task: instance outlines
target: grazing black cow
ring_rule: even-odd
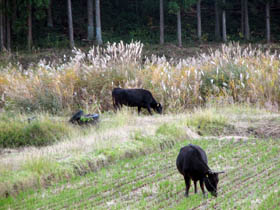
[[[206,154],[203,149],[196,145],[189,144],[188,146],[181,148],[178,156],[176,161],[177,169],[184,177],[186,187],[185,196],[188,197],[189,189],[191,185],[191,179],[193,180],[195,189],[195,193],[197,193],[197,182],[199,179],[200,186],[204,196],[206,195],[204,188],[204,182],[207,189],[213,196],[217,197],[218,193],[217,192],[217,186],[219,181],[218,174],[223,172],[214,172],[207,166],[208,162]]]
[[[141,108],[146,108],[151,115],[152,115],[150,107],[151,108],[152,108],[157,112],[160,114],[162,113],[162,108],[161,104],[156,101],[153,97],[150,91],[143,89],[130,89],[114,88],[112,92],[113,105],[115,109],[115,110],[119,109],[124,105],[131,107],[138,107],[138,114],[140,114]]]

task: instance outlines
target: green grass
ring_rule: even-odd
[[[258,208],[260,210],[265,210],[270,209],[279,210],[280,208],[280,191],[278,188],[278,191],[273,192],[269,194],[266,198],[261,204]]]
[[[269,201],[274,199],[278,194],[270,193],[279,190],[280,184],[279,170],[280,164],[280,146],[278,140],[253,140],[234,142],[215,140],[186,140],[162,151],[139,157],[132,159],[127,159],[121,160],[109,167],[106,167],[97,172],[88,174],[84,177],[79,177],[67,183],[60,183],[47,189],[34,192],[25,192],[14,198],[4,198],[0,200],[3,209],[9,208],[14,209],[35,209],[39,208],[58,209],[64,208],[68,209],[77,208],[102,209],[106,208],[115,209],[123,209],[127,208],[136,209],[187,209],[194,208],[199,206],[203,208],[234,209],[249,209],[253,206],[257,208],[263,209],[274,206],[279,201],[278,197],[272,205]],[[185,145],[190,143],[197,144],[206,150],[209,160],[209,166],[215,170],[219,170],[223,169],[227,172],[220,176],[219,191],[219,195],[216,199],[209,194],[208,199],[204,199],[199,188],[198,194],[194,196],[192,186],[189,198],[184,198],[184,183],[183,178],[178,172],[175,165],[176,157],[181,146]]]
[[[20,114],[2,114],[0,118],[0,148],[14,148],[28,146],[46,146],[62,140],[71,136],[71,126],[66,122],[57,121],[56,119],[51,119],[51,117],[47,115],[40,115],[32,120],[28,121],[28,117]]]
[[[149,121],[152,117],[146,117],[135,119],[132,113],[126,110],[116,114],[117,115],[104,114],[100,122],[97,126],[84,128],[68,125],[68,128],[73,128],[72,135],[67,141],[57,142],[57,144],[47,147],[35,148],[29,152],[27,147],[23,152],[15,150],[9,155],[1,157],[0,172],[0,195],[15,195],[22,191],[45,187],[60,180],[68,179],[72,177],[83,175],[126,158],[132,158],[158,151],[171,146],[182,139],[184,134],[183,130],[184,128],[171,123],[162,123],[160,118],[154,117],[155,122],[152,126],[146,125],[150,130],[148,133],[143,126],[139,128],[138,123],[144,120]],[[162,132],[162,128],[169,130],[166,134]]]
[[[212,108],[208,109],[199,109],[197,110],[186,119],[185,124],[190,127],[194,128],[199,134],[204,136],[211,135],[218,136],[224,134],[229,132],[227,131],[234,131],[234,126],[230,125],[227,118],[223,115],[219,113],[218,112],[215,108]]]

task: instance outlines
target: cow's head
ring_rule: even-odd
[[[214,172],[210,170],[206,175],[206,177],[204,179],[205,185],[207,189],[213,196],[217,197],[218,194],[217,189],[218,184],[219,180],[218,175],[220,173],[224,173],[223,171],[221,172]]]
[[[162,107],[160,103],[157,103],[155,108],[154,106],[154,109],[157,113],[162,114]]]

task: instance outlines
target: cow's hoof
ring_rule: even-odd
[[[188,193],[185,193],[184,196],[187,197],[189,196]]]
[[[204,193],[203,196],[204,198],[208,198],[208,193]]]

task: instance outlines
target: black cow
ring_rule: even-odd
[[[206,154],[203,149],[196,145],[189,144],[188,146],[181,148],[178,156],[176,162],[177,168],[180,173],[184,176],[185,182],[186,187],[185,196],[188,197],[189,189],[191,185],[191,179],[193,180],[195,189],[195,193],[197,193],[197,182],[199,179],[201,189],[205,197],[206,193],[204,187],[204,182],[207,189],[213,196],[217,197],[218,193],[217,192],[217,186],[219,181],[218,174],[223,172],[214,172],[208,167],[208,163]]]
[[[130,89],[114,88],[112,92],[113,105],[115,109],[115,110],[119,109],[124,105],[131,107],[138,107],[138,114],[140,114],[141,108],[146,108],[151,115],[152,115],[150,107],[151,108],[152,108],[157,112],[160,114],[162,113],[162,108],[161,104],[156,101],[153,97],[150,91],[143,89]]]

